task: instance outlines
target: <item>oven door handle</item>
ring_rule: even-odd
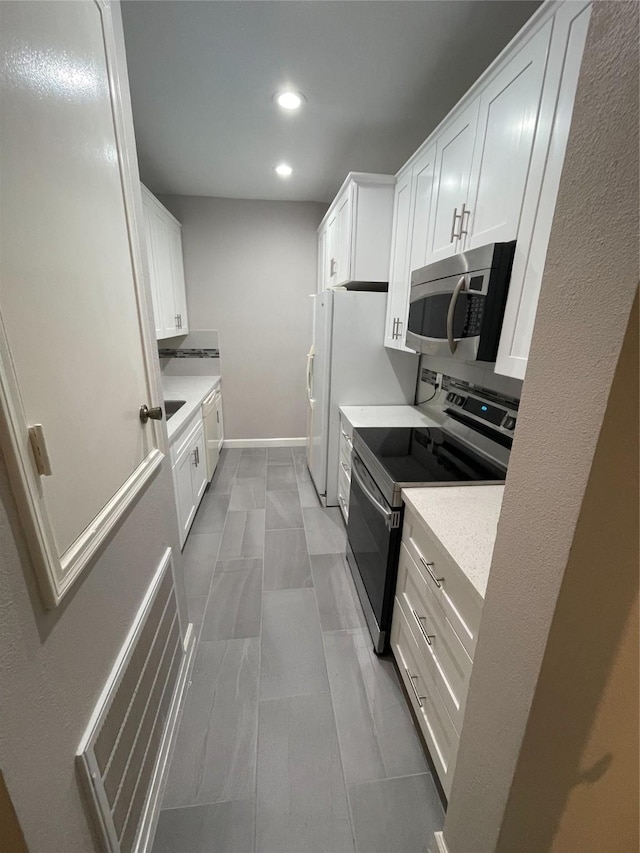
[[[396,514],[393,510],[390,510],[379,501],[374,494],[371,493],[364,482],[358,468],[361,463],[354,457],[352,460],[352,467],[351,471],[352,475],[355,479],[367,498],[385,519],[387,526],[389,526],[394,522]]]
[[[461,276],[454,289],[447,312],[447,335],[448,343],[451,354],[455,354],[457,347],[457,340],[455,342],[453,330],[454,316],[458,298],[460,293],[464,288],[466,281],[466,276]]]

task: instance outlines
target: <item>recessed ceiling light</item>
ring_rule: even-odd
[[[282,177],[289,177],[292,173],[292,167],[285,163],[281,163],[275,167],[275,170],[278,175]]]
[[[290,111],[297,110],[303,103],[305,99],[303,94],[292,91],[284,91],[276,94],[274,97],[279,106],[286,110]]]

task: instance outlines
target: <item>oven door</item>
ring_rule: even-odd
[[[348,541],[347,557],[376,651],[380,654],[386,650],[390,629],[401,532],[401,509],[394,509],[390,507],[357,453],[353,450],[348,523],[347,527]]]
[[[412,285],[406,339],[407,346],[424,353],[435,355],[454,356],[463,360],[476,360],[486,299],[485,293],[476,291],[476,281],[482,287],[483,277],[463,275],[444,278],[432,283]]]

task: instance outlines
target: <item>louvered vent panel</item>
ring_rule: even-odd
[[[147,803],[184,659],[169,550],[156,575],[98,704],[80,756],[85,772],[89,778],[107,850],[117,853],[131,853],[134,849]]]

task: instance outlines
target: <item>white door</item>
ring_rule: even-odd
[[[469,213],[464,246],[467,250],[490,243],[514,240],[517,236],[541,102],[543,83],[552,25],[550,20],[490,83],[481,95],[478,122],[478,128],[470,186]]]
[[[168,237],[174,300],[174,310],[176,323],[179,334],[185,334],[189,331],[188,322],[182,241],[181,228],[177,223],[171,220],[167,220],[166,225]]]
[[[8,427],[1,439],[45,599],[55,606],[162,464],[163,435],[154,421],[140,422],[140,406],[160,403],[153,370],[151,330],[147,328],[146,299],[139,243],[143,236],[140,198],[135,163],[131,114],[119,95],[128,88],[125,68],[119,68],[109,5],[83,0],[72,3],[2,3],[0,34],[1,111],[0,136],[1,204],[0,403]]]
[[[349,186],[343,197],[337,204],[337,250],[336,279],[335,284],[340,285],[351,280],[351,246],[352,224],[352,207],[351,186]]]
[[[414,199],[412,222],[412,233],[409,257],[409,281],[411,271],[419,269],[427,264],[428,244],[431,217],[437,146],[433,144],[427,149],[414,164],[413,171]]]
[[[427,257],[427,264],[443,259],[461,251],[461,233],[466,223],[465,210],[462,206],[467,203],[479,102],[478,98],[447,126],[437,141],[438,150],[436,168],[432,219]]]
[[[395,188],[391,256],[384,345],[394,349],[405,350],[404,338],[409,292],[409,255],[411,247],[412,174],[410,169],[399,177]]]

